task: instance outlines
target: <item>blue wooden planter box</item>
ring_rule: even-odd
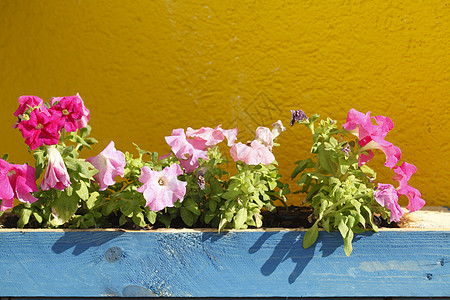
[[[0,295],[5,297],[48,296],[56,297],[143,296],[182,297],[343,297],[439,297],[450,296],[450,231],[444,230],[396,229],[385,229],[377,233],[366,233],[355,236],[351,257],[345,257],[341,236],[337,233],[320,232],[318,243],[308,249],[303,249],[301,241],[305,231],[293,230],[259,230],[231,231],[219,234],[213,231],[203,230],[118,231],[114,230],[67,231],[59,230],[11,230],[1,229],[0,234]]]

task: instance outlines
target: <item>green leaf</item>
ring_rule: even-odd
[[[351,230],[350,229],[347,235],[344,239],[344,249],[346,256],[350,256],[350,255],[352,252],[352,242],[354,235],[353,231]]]
[[[225,227],[228,222],[227,219],[222,217],[219,223],[218,229],[218,233],[220,233]]]
[[[308,248],[314,244],[318,237],[318,225],[317,223],[313,223],[315,224],[310,228],[308,230],[305,234],[303,238],[303,247],[304,249]]]
[[[189,210],[185,207],[181,207],[180,210],[181,217],[183,221],[187,226],[191,226],[195,223],[196,219],[194,214]]]
[[[79,180],[81,181],[77,184],[75,185],[74,183],[73,186],[75,188],[77,188],[75,192],[76,192],[79,197],[83,200],[85,200],[85,201],[89,199],[89,193],[88,188],[83,180]]]
[[[31,216],[32,210],[27,208],[24,208],[20,210],[20,217],[17,223],[18,228],[22,228],[27,224],[28,224],[30,216]]]
[[[74,216],[78,208],[78,202],[80,198],[75,192],[74,194],[72,187],[67,187],[61,194],[52,201],[51,205],[52,213],[54,218],[51,222],[55,225],[61,225],[68,221],[68,220]]]
[[[326,171],[331,174],[336,174],[336,164],[330,159],[329,152],[325,150],[322,144],[318,146],[318,159],[321,167]]]
[[[243,226],[247,219],[247,211],[245,207],[239,209],[234,218],[234,227],[235,229],[239,229]]]
[[[151,211],[149,207],[146,207],[145,210],[145,215],[147,219],[150,222],[148,223],[154,224],[156,222],[157,214],[155,211]]]
[[[91,209],[96,206],[101,198],[99,197],[100,195],[97,191],[90,193],[88,200],[87,198],[86,204],[88,209]]]
[[[291,179],[293,179],[300,173],[307,168],[311,168],[313,165],[312,159],[310,158],[308,158],[308,159],[300,161],[297,166],[294,170],[292,174],[291,175]]]
[[[142,212],[138,212],[137,214],[135,213],[132,218],[133,222],[137,225],[141,227],[145,227],[146,225],[144,218],[144,216]]]
[[[38,223],[42,223],[43,219],[43,218],[39,213],[35,212],[33,212],[33,215],[36,220]]]
[[[212,219],[214,219],[217,215],[216,213],[211,211],[207,211],[205,214],[204,220],[206,224],[209,224],[210,223]]]
[[[121,226],[125,224],[127,220],[127,217],[126,216],[122,214],[119,219],[119,226]]]
[[[90,134],[91,130],[91,126],[89,125],[85,126],[87,127],[80,128],[80,136],[83,138],[87,137]]]

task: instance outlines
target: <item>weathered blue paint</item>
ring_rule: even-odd
[[[221,234],[200,231],[142,232],[100,231],[12,231],[0,230],[0,296],[67,296],[154,296],[187,297],[351,297],[363,296],[374,297],[411,297],[450,296],[450,231],[438,231],[389,230],[358,235],[354,239],[354,250],[349,258],[344,255],[342,240],[338,233],[320,232],[318,243],[309,249],[303,249],[301,241],[304,231],[233,231]]]

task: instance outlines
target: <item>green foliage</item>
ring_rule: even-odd
[[[337,128],[335,120],[321,120],[316,127],[315,122],[319,119],[317,114],[312,118],[300,122],[310,129],[313,135],[313,145],[310,151],[314,157],[295,162],[297,165],[291,176],[292,179],[298,178],[297,183],[301,189],[295,192],[305,194],[304,204],[312,206],[314,210],[314,224],[306,233],[303,239],[303,247],[308,248],[314,244],[318,236],[319,226],[328,232],[339,231],[344,241],[344,250],[347,256],[351,254],[354,234],[369,230],[379,230],[373,221],[374,212],[380,214],[385,218],[389,215],[389,211],[381,206],[374,200],[373,193],[375,186],[376,173],[366,165],[359,167],[357,157],[359,149],[355,142],[345,140],[346,131]]]
[[[39,200],[31,204],[25,203],[13,207],[13,212],[19,216],[18,227],[81,228],[121,227],[130,228],[148,228],[155,225],[169,227],[176,221],[177,226],[197,227],[212,226],[223,230],[227,228],[243,229],[250,226],[262,227],[261,209],[273,210],[275,201],[279,200],[284,203],[289,192],[289,186],[280,182],[280,176],[276,168],[276,162],[267,165],[248,166],[240,162],[236,164],[236,173],[232,176],[224,169],[228,163],[217,146],[208,150],[208,157],[200,160],[200,167],[195,172],[180,175],[178,179],[187,182],[186,193],[182,201],[177,201],[173,207],[167,207],[161,211],[155,212],[148,207],[142,193],[136,191],[142,184],[139,180],[142,167],[146,166],[155,171],[159,171],[175,163],[180,163],[173,154],[160,160],[158,153],[145,150],[136,145],[137,157],[126,151],[125,156],[124,177],[101,192],[93,176],[98,172],[90,163],[80,157],[80,153],[85,147],[89,148],[97,141],[89,136],[91,128],[87,127],[67,134],[63,130],[59,144],[55,146],[61,155],[70,177],[71,185],[62,191],[55,189],[44,191],[40,190],[34,194]],[[36,180],[45,172],[48,162],[48,154],[45,147],[41,147],[32,152],[35,158]],[[200,178],[204,181],[199,186]]]

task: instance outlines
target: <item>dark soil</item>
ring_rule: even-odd
[[[263,218],[263,227],[268,228],[310,228],[314,222],[312,213],[313,211],[311,207],[288,206],[288,208],[282,207],[277,207],[275,211],[271,212],[266,211],[262,212]],[[119,218],[115,217],[109,220],[112,224],[111,228],[120,228],[128,230],[143,230],[165,228],[164,224],[158,222],[152,226],[145,228],[139,227],[132,222],[128,222],[122,226],[115,224]],[[4,213],[0,218],[0,228],[17,228],[17,222],[19,218],[16,214]],[[393,222],[390,224],[386,221],[374,216],[374,221],[377,226],[388,228],[399,228],[398,224]],[[182,222],[181,218],[178,218],[171,221],[171,228],[184,228],[187,226]],[[38,228],[29,224],[24,228]],[[191,228],[200,228],[205,226],[198,225]]]

